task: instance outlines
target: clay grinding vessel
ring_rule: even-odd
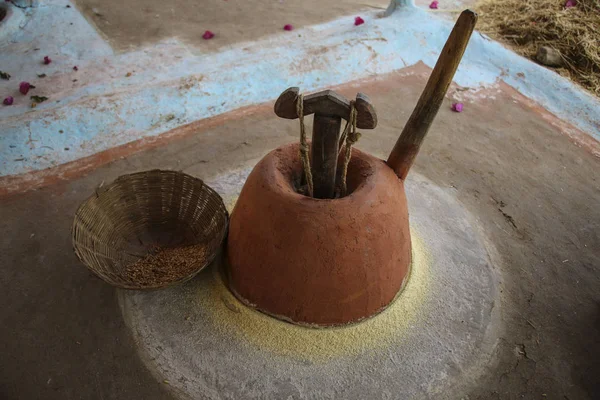
[[[238,298],[264,312],[296,323],[329,326],[355,322],[378,313],[395,298],[407,276],[411,259],[411,248],[407,206],[403,183],[383,161],[354,149],[348,171],[349,195],[338,199],[316,199],[295,192],[294,182],[301,175],[301,165],[298,155],[298,143],[275,149],[258,163],[246,181],[231,217],[227,250],[230,286]]]
[[[407,205],[403,183],[448,89],[477,21],[477,14],[467,9],[460,15],[446,43],[418,102],[386,162],[354,149],[348,169],[348,195],[338,199],[331,199],[335,182],[341,117],[349,121],[349,102],[330,90],[309,96],[302,101],[294,87],[281,94],[274,111],[281,117],[293,119],[300,115],[314,114],[311,159],[315,198],[299,194],[294,186],[303,173],[297,144],[278,148],[259,162],[249,176],[231,216],[228,243],[228,271],[230,288],[242,301],[264,312],[295,323],[317,326],[331,326],[352,323],[376,314],[392,302],[407,278],[411,261],[411,244]],[[357,113],[357,128],[373,129],[376,124],[376,115],[367,97],[359,94],[352,106]]]

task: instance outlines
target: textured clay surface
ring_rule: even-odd
[[[229,278],[232,290],[246,302],[265,312],[299,323],[322,325],[334,325],[350,323],[375,314],[391,302],[400,289],[409,269],[411,250],[407,205],[402,181],[380,160],[354,149],[348,172],[348,186],[351,193],[344,198],[331,200],[314,199],[296,193],[292,183],[300,174],[300,164],[297,144],[281,147],[270,153],[256,165],[245,184],[231,217],[228,245]]]

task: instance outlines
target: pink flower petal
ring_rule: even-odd
[[[460,112],[459,113],[463,111],[463,104],[461,103],[453,103],[451,109],[456,112]]]
[[[292,31],[294,29],[292,25],[290,24],[286,24],[283,29],[286,31]]]
[[[43,60],[43,63],[46,65],[50,64],[53,61],[48,57],[50,56],[45,56]]]
[[[74,71],[78,71],[78,67],[76,66],[74,66],[73,69]]]
[[[566,8],[570,8],[576,6],[577,4],[576,0],[567,0],[564,6]]]
[[[21,82],[19,85],[19,91],[24,95],[26,95],[32,86],[29,82]]]
[[[15,99],[11,96],[7,96],[3,101],[3,104],[7,106],[9,106],[13,104],[14,100]]]
[[[439,2],[436,0],[435,0],[431,2],[429,6],[430,9],[438,9]]]
[[[208,30],[203,34],[202,38],[206,40],[212,39],[215,36],[214,33]]]
[[[357,26],[364,24],[365,21],[359,16],[358,16],[356,17],[355,18],[354,25]]]

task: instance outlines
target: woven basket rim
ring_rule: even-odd
[[[225,205],[222,197],[211,187],[204,182],[204,180],[179,170],[159,169],[151,169],[120,175],[107,185],[101,183],[90,196],[86,197],[77,208],[71,227],[71,237],[73,250],[79,261],[90,271],[96,276],[112,286],[123,289],[134,290],[147,290],[160,289],[184,283],[190,280],[214,261],[227,237],[229,229],[229,213]],[[221,203],[224,219],[224,226],[218,230],[219,236],[218,241],[219,245],[207,255],[202,265],[190,274],[170,282],[153,285],[131,285],[114,282],[101,275],[95,268],[83,260],[77,248],[78,246],[75,236],[75,231],[80,213],[88,204],[92,200],[101,196],[117,185],[138,176],[145,175],[149,176],[155,174],[182,175],[210,190],[212,196]]]

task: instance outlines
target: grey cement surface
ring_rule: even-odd
[[[142,357],[157,376],[182,393],[181,398],[202,399],[383,399],[456,398],[456,392],[448,390],[463,385],[464,375],[474,379],[481,373],[480,365],[489,361],[497,341],[496,325],[500,313],[495,273],[481,239],[472,224],[476,221],[455,199],[452,189],[443,189],[414,173],[406,183],[412,233],[416,241],[411,277],[404,291],[387,310],[371,319],[349,327],[329,329],[315,329],[294,326],[268,317],[261,317],[228,294],[218,276],[219,262],[188,284],[164,290],[147,292],[121,291],[120,299],[126,321],[140,347]],[[213,183],[227,182],[218,189],[227,204],[235,201],[251,169],[246,169],[210,179]],[[301,341],[322,340],[337,351],[331,355],[326,348],[318,350],[317,354],[304,350]],[[243,325],[260,324],[260,331],[245,334]],[[289,340],[274,350],[272,344],[286,334]],[[376,337],[364,347],[357,342],[369,340],[365,335]]]
[[[450,112],[451,99],[445,101],[418,157],[413,171],[450,193],[469,214],[496,251],[488,251],[499,278],[497,341],[489,361],[481,364],[472,378],[469,372],[457,370],[449,379],[465,384],[446,395],[474,399],[600,399],[600,212],[599,158],[572,143],[564,126],[501,85],[492,97],[482,94],[460,114]],[[0,399],[172,399],[171,386],[158,380],[140,358],[133,336],[123,320],[115,291],[80,266],[71,249],[69,230],[77,206],[103,181],[109,181],[125,173],[154,168],[169,168],[208,178],[242,168],[281,144],[297,140],[298,126],[292,121],[275,118],[270,105],[208,124],[189,128],[191,134],[99,167],[87,175],[71,180],[58,179],[52,186],[0,199],[0,356]],[[423,88],[427,75],[401,73],[379,78],[373,83],[345,86],[342,91],[352,98],[358,90],[368,94],[380,114],[377,130],[365,133],[357,147],[376,155],[388,154]],[[454,334],[454,326],[448,325],[448,334]]]

